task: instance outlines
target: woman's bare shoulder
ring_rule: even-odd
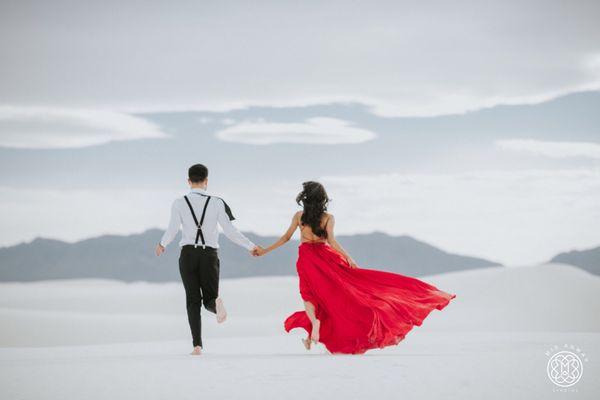
[[[322,224],[325,226],[329,225],[329,222],[333,220],[333,214],[325,212],[322,218]]]

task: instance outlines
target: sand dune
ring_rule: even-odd
[[[378,399],[466,399],[543,398],[553,394],[554,387],[545,374],[547,348],[571,342],[587,351],[590,359],[583,380],[577,385],[579,398],[595,398],[600,388],[596,377],[600,371],[600,298],[600,278],[566,265],[543,265],[523,268],[498,268],[452,273],[423,278],[440,288],[457,294],[455,301],[442,312],[434,311],[421,327],[415,328],[399,346],[370,352],[363,356],[329,356],[321,346],[307,354],[300,344],[300,331],[290,335],[283,333],[282,322],[286,315],[301,307],[296,278],[278,277],[223,280],[221,289],[231,316],[225,325],[219,325],[205,314],[205,356],[198,358],[186,356],[190,343],[184,307],[184,294],[180,284],[130,283],[97,280],[0,283],[0,397],[30,399],[110,398],[117,399],[214,398],[223,399],[318,398],[349,399],[376,395]]]
[[[0,344],[4,346],[91,344],[118,342],[166,340],[186,340],[187,333],[182,284],[172,283],[161,284],[140,282],[128,284],[116,281],[90,280],[48,281],[32,283],[0,283],[0,318],[3,328],[0,334]],[[600,291],[600,278],[568,265],[545,265],[533,267],[507,268],[501,267],[431,276],[423,279],[459,296],[443,313],[434,312],[418,330],[432,331],[563,331],[600,332],[600,301],[597,295]],[[229,309],[230,319],[227,324],[218,327],[210,314],[205,315],[205,337],[229,337],[251,335],[275,335],[282,332],[282,320],[292,312],[302,307],[297,291],[297,279],[290,277],[265,277],[257,278],[223,280],[221,293]]]

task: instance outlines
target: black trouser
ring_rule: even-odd
[[[195,247],[192,245],[186,245],[182,247],[179,260],[179,268],[186,294],[186,302],[188,319],[192,335],[194,346],[202,346],[201,331],[201,306],[203,302],[206,309],[212,313],[216,313],[216,306],[215,301],[218,296],[219,276],[219,262],[217,249],[206,247],[204,250],[201,246]]]

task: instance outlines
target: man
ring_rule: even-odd
[[[235,219],[228,205],[221,198],[207,194],[208,176],[208,168],[201,164],[196,164],[189,168],[188,175],[191,192],[182,198],[178,198],[173,202],[169,225],[155,251],[157,256],[161,255],[182,227],[182,237],[180,242],[181,250],[179,261],[179,268],[186,294],[187,313],[194,346],[191,355],[200,355],[202,350],[201,327],[201,303],[210,312],[216,313],[217,322],[221,323],[225,321],[227,315],[222,300],[218,297],[219,276],[218,239],[219,233],[217,224],[221,226],[226,236],[235,243],[247,249],[251,255],[256,255],[258,247],[240,232],[231,222]]]

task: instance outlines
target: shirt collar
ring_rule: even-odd
[[[192,193],[207,194],[207,191],[205,189],[199,188],[192,188],[191,191]]]

